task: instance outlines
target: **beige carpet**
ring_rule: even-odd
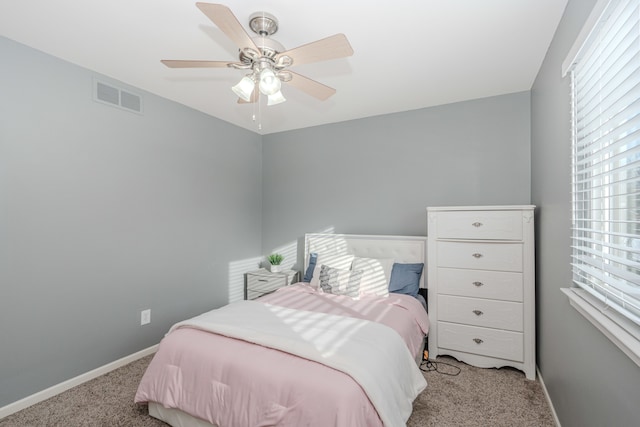
[[[452,364],[461,369],[458,376],[449,376],[433,371],[424,373],[429,386],[414,402],[414,411],[407,424],[408,427],[508,426],[555,427],[554,421],[539,382],[526,380],[522,372],[509,368],[497,369],[481,369],[469,366],[447,357],[439,357],[438,361]],[[47,426],[65,427],[94,426],[107,427],[124,426],[128,427],[165,426],[167,425],[148,416],[146,406],[133,404],[133,398],[138,384],[152,356],[148,356],[10,416],[0,420],[0,427]],[[454,373],[454,368],[439,363],[439,370]]]

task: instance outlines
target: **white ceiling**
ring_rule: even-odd
[[[6,37],[125,83],[175,101],[257,133],[264,134],[528,90],[532,85],[568,0],[396,0],[383,3],[364,0],[293,1],[289,0],[223,0],[249,32],[248,16],[257,11],[269,12],[279,19],[279,30],[273,37],[289,49],[338,33],[346,34],[355,52],[351,57],[292,67],[293,71],[337,89],[337,93],[326,101],[320,101],[286,84],[282,89],[287,102],[271,107],[236,104],[237,98],[230,89],[245,73],[232,69],[169,69],[160,63],[160,59],[190,59],[232,61],[237,60],[237,47],[189,0],[3,0],[0,4],[0,35]],[[254,112],[259,113],[262,129],[251,119]]]

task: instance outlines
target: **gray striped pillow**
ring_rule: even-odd
[[[320,287],[324,293],[329,293],[337,295],[345,295],[354,298],[359,298],[360,283],[364,270],[346,270],[334,268],[322,264],[319,276]]]

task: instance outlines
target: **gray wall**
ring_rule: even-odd
[[[427,205],[502,204],[536,204],[538,364],[563,426],[636,426],[640,415],[637,399],[640,369],[572,308],[558,288],[570,285],[569,252],[570,200],[569,81],[560,77],[560,65],[596,0],[571,0],[532,91],[269,135],[261,137],[149,94],[144,94],[145,115],[137,115],[98,104],[91,100],[92,73],[0,37],[3,62],[0,72],[0,357],[0,407],[156,343],[173,322],[236,298],[243,272],[253,268],[259,254],[282,248],[289,251],[288,264],[298,263],[298,244],[306,232],[330,230],[337,232],[425,235]],[[152,324],[139,327],[140,309],[152,308]]]
[[[260,136],[145,92],[143,116],[94,102],[91,95],[94,73],[0,37],[0,262],[0,407],[157,343],[174,322],[226,303],[236,293],[242,296],[242,275],[251,259],[261,254],[261,145]],[[140,310],[151,308],[151,324],[140,327]]]
[[[263,253],[301,242],[305,233],[329,230],[341,233],[371,234],[426,235],[426,207],[439,205],[530,204],[530,92],[518,93],[292,131],[268,135],[263,138]]]
[[[589,322],[570,306],[567,299],[558,289],[571,286],[569,229],[571,224],[570,150],[569,77],[561,79],[561,65],[593,6],[596,0],[569,0],[565,13],[532,90],[532,203],[538,206],[537,225],[537,288],[538,364],[553,403],[563,427],[616,426],[636,426],[640,424],[640,369]]]

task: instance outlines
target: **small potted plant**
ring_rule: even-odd
[[[281,268],[281,264],[284,258],[281,254],[275,253],[268,256],[269,266],[269,270],[272,272],[279,272]]]

